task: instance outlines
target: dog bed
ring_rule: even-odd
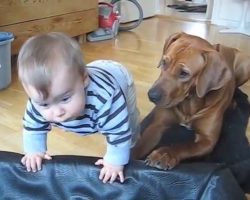
[[[126,167],[125,172],[126,178],[123,184],[116,182],[112,184],[103,184],[98,178],[99,172],[99,168],[94,165],[96,158],[80,156],[54,156],[53,160],[45,163],[42,171],[34,173],[28,173],[20,163],[21,154],[6,152],[0,152],[0,199],[9,199],[14,200],[18,199],[33,200],[113,200],[158,200],[177,199],[181,200],[185,199],[228,200],[239,200],[245,198],[244,193],[229,169],[222,165],[218,164],[201,163],[183,164],[171,171],[164,171],[148,167],[141,161],[133,161]]]

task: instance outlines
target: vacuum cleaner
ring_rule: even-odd
[[[112,0],[111,3],[104,2],[100,2],[99,5],[99,27],[96,31],[92,32],[87,35],[87,40],[91,42],[105,40],[114,38],[118,33],[119,29],[121,31],[125,31],[130,30],[137,27],[142,22],[143,18],[143,12],[141,7],[139,3],[135,0],[127,0],[129,1],[135,5],[138,10],[139,16],[138,20],[135,21],[129,24],[124,25],[120,24],[120,14],[121,10],[116,9],[122,7],[117,4],[119,4],[121,0]]]

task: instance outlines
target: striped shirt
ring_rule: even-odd
[[[23,121],[24,128],[23,135],[24,153],[41,152],[45,152],[47,149],[47,134],[51,129],[52,125],[63,129],[67,131],[74,132],[83,135],[93,134],[99,132],[106,136],[107,142],[107,151],[103,159],[112,164],[123,165],[128,163],[129,159],[131,140],[131,132],[129,124],[129,120],[126,99],[122,90],[113,75],[108,72],[107,71],[97,67],[88,67],[87,69],[89,74],[90,82],[84,92],[83,90],[83,96],[85,93],[86,103],[85,107],[80,116],[73,120],[59,123],[53,123],[45,120],[33,105],[31,100],[28,101]]]

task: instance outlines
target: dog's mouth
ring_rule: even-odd
[[[181,96],[177,98],[173,98],[171,99],[166,97],[168,96],[163,96],[162,100],[158,102],[153,102],[157,107],[164,108],[170,108],[175,106],[182,102],[187,97],[185,96]]]
[[[181,100],[179,101],[175,101],[167,103],[162,106],[165,108],[169,108],[173,107],[177,105],[181,102]]]
[[[173,92],[168,93],[164,92],[161,88],[156,87],[152,87],[148,92],[148,96],[150,101],[155,104],[155,106],[163,108],[169,108],[177,105],[186,99],[189,95],[189,88],[184,92],[179,93],[173,90],[170,90]]]
[[[178,105],[178,103],[171,101],[165,102],[167,101],[162,101],[164,102],[155,102],[157,103],[153,102],[155,105],[156,106],[162,108],[169,108],[175,106],[177,103]]]

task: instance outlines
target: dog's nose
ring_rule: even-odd
[[[152,101],[154,103],[156,103],[160,101],[161,97],[161,92],[158,90],[151,88],[148,92],[148,96],[151,102]]]

